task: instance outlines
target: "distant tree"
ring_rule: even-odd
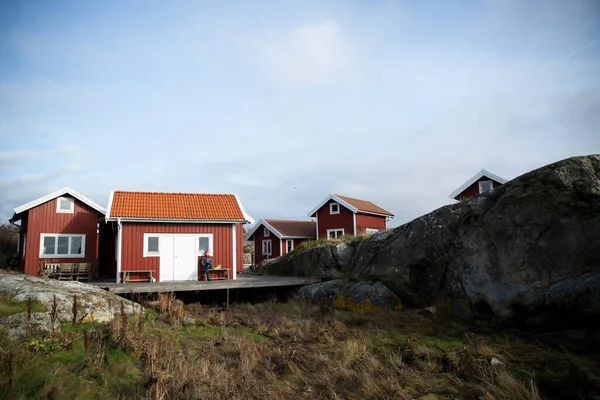
[[[17,226],[13,225],[8,222],[0,220],[0,267],[5,268],[9,259],[17,255],[17,249],[18,235],[19,229]]]

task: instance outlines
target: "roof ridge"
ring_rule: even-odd
[[[147,194],[164,194],[171,195],[175,194],[182,195],[216,195],[221,196],[225,195],[230,196],[235,196],[235,194],[231,193],[209,193],[187,192],[168,192],[146,191],[132,191],[116,190],[113,192],[118,193],[124,193]]]

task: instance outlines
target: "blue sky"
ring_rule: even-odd
[[[520,1],[516,0],[450,1],[219,1],[101,1],[5,1],[0,3],[0,218],[7,220],[15,207],[68,185],[106,207],[110,190],[237,193],[252,218],[306,218],[306,214],[330,192],[371,200],[394,213],[393,227],[451,202],[447,195],[482,168],[509,179],[550,162],[573,156],[600,152],[600,3],[596,1]]]

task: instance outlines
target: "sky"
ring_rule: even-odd
[[[369,200],[396,214],[389,226],[397,226],[452,202],[448,195],[483,168],[508,180],[544,165],[572,156],[600,153],[600,2],[595,0],[369,1],[111,1],[0,1],[0,219],[7,221],[16,207],[68,185],[106,208],[110,190],[154,191],[237,194],[252,218],[308,219],[307,213],[331,192]]]

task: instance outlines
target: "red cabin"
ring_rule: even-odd
[[[311,240],[316,238],[316,223],[311,221],[281,220],[260,219],[247,234],[247,240],[254,240],[255,264],[259,264],[266,260],[287,254],[304,241]]]
[[[475,197],[507,182],[507,180],[502,178],[483,169],[452,193],[449,195],[452,199],[460,201]]]
[[[99,222],[103,220],[106,212],[104,208],[72,189],[67,187],[44,196],[14,209],[14,215],[10,220],[11,224],[21,220],[18,244],[18,256],[21,261],[20,266],[23,273],[31,275],[39,275],[41,265],[46,262],[51,263],[91,263],[95,266],[98,262],[98,230]]]
[[[121,282],[123,277],[138,272],[151,272],[154,279],[161,282],[168,281],[199,280],[202,276],[199,260],[206,250],[210,250],[214,258],[214,266],[221,265],[223,270],[230,270],[229,279],[236,279],[237,273],[243,272],[243,225],[252,220],[246,214],[237,196],[232,194],[204,194],[113,191],[110,196],[106,219],[111,225],[108,229],[114,232],[115,246],[111,249],[107,246],[107,259],[111,258],[109,253],[113,251],[115,261],[107,266],[113,270],[108,274]]]
[[[334,194],[330,194],[315,207],[308,215],[316,219],[316,223],[317,239],[324,239],[337,238],[346,235],[350,235],[355,236],[363,234],[370,234],[385,230],[387,229],[387,221],[393,217],[391,213],[369,201],[352,198]]]

